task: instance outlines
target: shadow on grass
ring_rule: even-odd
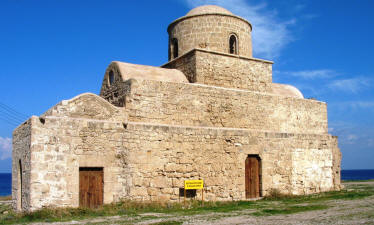
[[[327,209],[329,207],[326,205],[312,205],[300,206],[297,205],[293,206],[288,206],[282,207],[275,209],[263,209],[257,212],[253,213],[252,214],[252,215],[257,216],[265,216],[281,214],[290,214],[308,211],[319,210]]]

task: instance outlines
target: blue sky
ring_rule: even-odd
[[[274,61],[273,72],[274,82],[291,84],[299,88],[306,98],[312,97],[328,103],[329,131],[334,135],[339,136],[339,145],[343,154],[342,169],[374,169],[374,70],[372,54],[374,50],[373,38],[374,34],[374,0],[351,1],[347,0],[314,1],[292,0],[262,1],[258,0],[139,0],[135,1],[55,0],[1,0],[0,8],[0,103],[9,106],[21,114],[0,107],[0,172],[9,172],[11,168],[11,138],[14,124],[32,115],[39,115],[63,99],[68,99],[84,92],[92,92],[98,94],[105,69],[111,61],[116,60],[140,64],[159,66],[167,61],[167,27],[170,22],[182,16],[194,7],[205,4],[217,4],[250,21],[253,26],[253,41],[254,57],[266,59]]]

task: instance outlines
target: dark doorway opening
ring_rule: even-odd
[[[246,198],[257,198],[262,196],[261,189],[261,182],[262,184],[261,177],[261,160],[259,156],[260,155],[248,155],[247,159],[245,161],[245,190]]]
[[[94,208],[99,206],[103,204],[103,188],[104,184],[103,175],[103,167],[80,167],[79,170],[79,207],[85,207]]]

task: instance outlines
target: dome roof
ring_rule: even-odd
[[[191,16],[207,14],[217,14],[234,15],[231,12],[221,7],[214,5],[203,5],[205,6],[200,6],[193,9],[189,11],[186,15],[187,16]]]
[[[304,98],[303,94],[295,87],[291,85],[281,84],[276,83],[272,83],[272,90],[273,94],[274,94],[287,97],[301,98],[302,99]]]
[[[176,69],[169,69],[151,66],[140,65],[136,64],[127,63],[116,61],[114,61],[109,65],[108,70],[112,66],[117,67],[117,71],[118,70],[123,81],[130,79],[152,80],[159,81],[169,82],[184,83],[189,83],[184,73]]]

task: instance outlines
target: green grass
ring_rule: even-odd
[[[359,182],[374,182],[374,179],[370,179],[366,180],[343,180],[342,182],[344,185],[344,183]]]
[[[0,204],[0,224],[28,223],[33,222],[49,222],[79,220],[92,218],[114,216],[120,216],[121,218],[132,218],[132,221],[145,221],[160,218],[171,218],[179,216],[212,213],[224,214],[229,212],[242,213],[248,213],[255,216],[266,216],[280,214],[289,214],[308,211],[328,209],[328,201],[333,200],[351,200],[360,199],[374,195],[374,186],[363,184],[347,184],[347,189],[340,191],[334,191],[304,196],[284,196],[275,191],[272,196],[256,201],[207,202],[202,206],[200,201],[189,201],[186,206],[180,203],[166,204],[157,203],[157,202],[146,203],[127,201],[105,205],[96,209],[78,208],[46,208],[30,213],[17,213],[10,209],[10,205],[4,205]],[[180,224],[180,221],[173,220],[157,224]],[[7,210],[9,214],[2,214]]]
[[[315,203],[332,200],[351,200],[360,199],[374,195],[374,185],[368,185],[364,183],[358,184],[349,184],[348,182],[346,189],[339,191],[334,191],[326,192],[315,194],[300,196],[280,195],[282,194],[276,193],[272,194],[270,197],[266,197],[265,200],[269,200],[278,201],[289,204],[294,203],[292,204],[305,203]]]
[[[329,207],[326,205],[309,205],[303,206],[297,205],[293,205],[291,206],[285,206],[277,208],[271,208],[263,209],[254,213],[252,213],[252,215],[259,216],[264,216],[280,214],[290,214],[308,211],[317,210],[321,210],[326,209]]]

